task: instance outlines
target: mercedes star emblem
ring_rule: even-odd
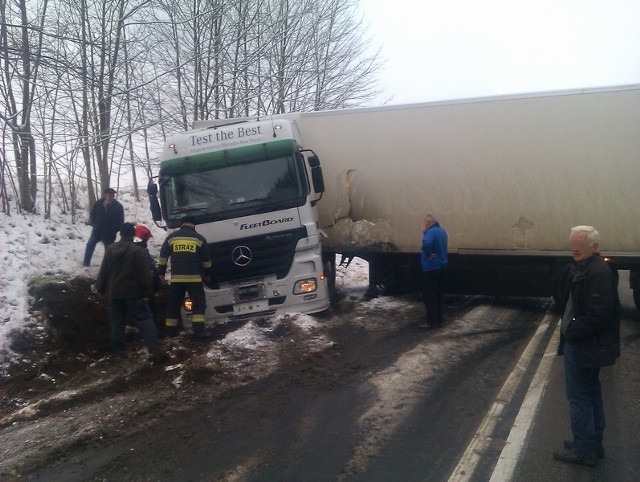
[[[246,246],[238,246],[233,249],[232,254],[232,259],[234,263],[238,266],[243,267],[248,265],[252,260],[252,253],[250,249]]]

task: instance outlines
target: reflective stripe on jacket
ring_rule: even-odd
[[[201,282],[203,274],[208,275],[211,268],[211,257],[209,247],[204,237],[195,231],[193,227],[188,225],[184,225],[178,230],[168,235],[163,244],[160,251],[160,257],[158,263],[158,270],[161,275],[165,274],[169,257],[171,260],[171,282]]]

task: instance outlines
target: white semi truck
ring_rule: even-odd
[[[212,127],[183,133],[166,142],[159,171],[159,188],[151,184],[149,189],[154,220],[164,219],[168,228],[178,228],[183,217],[187,216],[197,219],[197,229],[208,241],[212,257],[212,274],[205,288],[207,306],[205,318],[211,320],[222,317],[247,317],[284,311],[317,312],[329,306],[329,294],[324,272],[316,205],[324,189],[318,159],[311,151],[306,151],[294,140],[290,123],[282,119],[277,121],[219,122]],[[161,213],[157,201],[156,192],[161,198]]]
[[[209,239],[223,277],[209,286],[209,305],[221,304],[220,292],[228,292],[221,315],[240,313],[238,285],[278,279],[280,305],[271,302],[272,290],[252,289],[262,299],[261,308],[313,311],[326,307],[336,252],[369,260],[371,289],[382,286],[391,292],[416,289],[423,216],[432,211],[448,232],[450,264],[446,290],[458,293],[545,296],[554,295],[554,280],[568,262],[568,231],[573,225],[594,225],[602,234],[601,251],[615,269],[630,269],[632,284],[640,274],[640,85],[622,87],[474,99],[376,108],[286,114],[262,120],[202,121],[193,130],[167,142],[160,170],[160,188],[164,219],[173,228],[186,211],[201,218],[198,230]],[[247,278],[233,266],[233,250],[255,236],[277,236],[298,228],[297,241],[264,255],[269,259],[286,258],[277,274],[265,269]],[[177,179],[186,169],[197,182],[195,199],[181,202],[175,193]],[[265,161],[281,138],[287,138],[288,174]],[[286,204],[266,192],[260,181],[274,188],[289,178],[298,191]],[[305,294],[294,294],[295,282],[316,279],[316,298],[304,301]],[[295,268],[302,247],[314,256],[307,269]],[[640,281],[633,288],[637,305],[640,298]],[[223,165],[226,178],[214,174]],[[326,235],[319,250],[320,233]]]

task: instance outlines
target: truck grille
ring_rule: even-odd
[[[221,283],[269,275],[275,275],[279,280],[287,275],[291,266],[296,246],[299,240],[307,236],[306,228],[302,227],[294,230],[275,233],[230,241],[209,244],[212,260],[212,277],[208,285],[211,289],[217,289]],[[233,261],[234,253],[246,256],[246,250],[238,251],[240,247],[249,248],[251,255],[251,260],[244,266],[240,266]]]

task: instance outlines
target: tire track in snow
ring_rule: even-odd
[[[375,374],[366,382],[367,390],[372,387],[376,395],[373,403],[360,418],[358,422],[363,433],[362,439],[352,450],[352,458],[346,463],[340,480],[345,480],[352,474],[366,471],[370,460],[379,455],[386,442],[410,416],[417,405],[424,400],[428,393],[449,370],[463,359],[465,355],[490,341],[490,337],[499,335],[507,322],[521,315],[520,311],[514,308],[509,308],[481,305],[470,310],[458,318],[451,321],[440,331],[427,335],[424,341],[398,357],[394,364]],[[487,333],[478,332],[474,329],[479,323]],[[470,332],[476,333],[479,338],[471,339],[466,336]]]

